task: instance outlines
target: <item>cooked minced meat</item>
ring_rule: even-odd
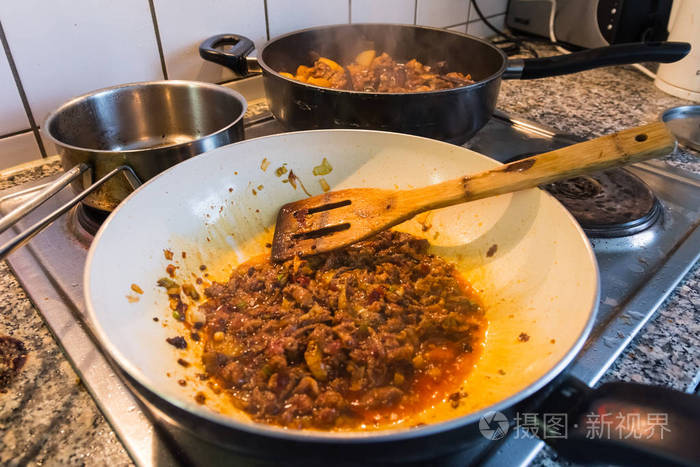
[[[205,291],[207,300],[201,307],[207,318],[201,333],[205,346],[203,361],[207,372],[232,396],[234,403],[258,421],[296,428],[350,428],[409,415],[435,403],[426,396],[436,393],[445,400],[460,387],[468,365],[463,364],[484,335],[484,315],[456,273],[455,266],[427,252],[428,242],[408,234],[389,231],[341,250],[304,259],[296,258],[279,264],[263,260],[243,264],[235,270],[227,283],[214,283]]]
[[[445,61],[438,62],[431,66],[425,65],[414,58],[404,62],[396,60],[385,52],[378,55],[375,50],[366,50],[358,55],[353,62],[344,67],[329,58],[323,57],[316,59],[311,67],[299,65],[295,73],[279,72],[283,76],[317,86],[339,89],[370,92],[391,93],[422,92],[456,88],[473,84],[471,75],[447,70],[448,66]]]

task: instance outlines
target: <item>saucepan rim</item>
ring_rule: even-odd
[[[194,143],[228,131],[243,119],[248,107],[246,99],[239,93],[225,86],[212,83],[186,80],[156,80],[121,84],[92,91],[72,98],[50,113],[45,120],[43,127],[48,138],[59,147],[79,151],[107,155],[123,155],[143,153],[156,150],[160,151],[181,147],[186,147]],[[204,88],[227,95],[236,99],[241,105],[241,112],[226,125],[212,132],[192,140],[155,147],[151,148],[147,147],[134,149],[114,150],[97,149],[78,146],[60,140],[51,133],[51,125],[62,113],[71,107],[93,97],[117,90],[145,86],[154,86]]]

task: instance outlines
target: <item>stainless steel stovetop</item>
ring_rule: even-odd
[[[167,420],[156,420],[148,408],[134,397],[96,344],[84,315],[82,272],[92,236],[79,227],[73,210],[36,237],[26,246],[9,257],[8,263],[51,329],[87,388],[136,463],[142,465],[227,465],[252,462],[205,441],[194,437]],[[568,372],[588,385],[594,385],[644,325],[700,256],[700,177],[672,168],[660,160],[635,165],[630,169],[651,187],[663,206],[662,218],[648,229],[627,237],[591,240],[600,268],[602,289],[600,305],[595,327],[587,343]],[[573,143],[575,139],[498,112],[485,128],[464,146],[503,161],[509,160],[522,153],[540,153]],[[247,139],[285,131],[267,112],[260,80],[250,79],[232,84],[249,102],[246,130]],[[481,461],[489,465],[522,465],[530,462],[543,446],[543,441],[512,432]],[[48,180],[43,180],[0,193],[0,214],[4,215],[43,187]],[[16,228],[24,229],[68,199],[70,193],[62,192],[22,221]],[[14,232],[6,232],[0,239],[4,243]],[[452,461],[463,465],[469,461],[466,457]]]

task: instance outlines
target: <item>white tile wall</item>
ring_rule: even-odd
[[[439,27],[444,27],[466,22],[469,15],[469,0],[417,0],[417,12],[416,23],[420,25]]]
[[[358,23],[381,22],[392,23],[413,24],[416,5],[416,0],[384,0],[380,1],[374,0],[352,0],[351,5],[351,18],[353,23]]]
[[[343,0],[267,0],[269,29],[271,38],[292,31],[309,27],[330,24],[349,23],[349,1]]]
[[[30,127],[27,115],[22,104],[20,97],[5,54],[0,49],[0,136],[5,135],[26,129]]]
[[[483,38],[488,38],[494,36],[495,34],[492,30],[481,21],[476,21],[467,24],[467,33],[471,35],[477,36]],[[488,20],[492,25],[501,30],[504,28],[505,19],[505,15],[500,15],[488,18]]]
[[[50,111],[69,98],[92,90],[120,83],[163,78],[149,6],[147,0],[122,0],[113,2],[89,0],[53,0],[49,2],[37,0],[3,0],[0,12],[0,18],[25,91],[37,124],[41,124]]]
[[[13,136],[0,139],[0,170],[14,166],[18,164],[41,158],[41,154],[34,135],[32,131]]]
[[[70,97],[115,84],[143,80],[162,79],[163,75],[153,22],[148,0],[122,0],[114,2],[94,0],[0,0],[0,18],[35,120],[40,126],[48,113]],[[477,18],[468,0],[267,0],[267,18],[265,14],[265,0],[153,0],[168,76],[173,79],[189,79],[219,82],[233,77],[225,68],[200,60],[197,49],[203,39],[219,33],[236,33],[246,35],[260,47],[266,40],[268,28],[271,37],[302,28],[326,24],[347,23],[352,12],[352,22],[390,22],[423,24],[488,37],[493,34]],[[42,157],[32,132],[1,138],[6,134],[28,129],[29,122],[4,54],[0,49],[0,168]],[[499,27],[503,27],[507,0],[477,0],[484,13]],[[56,150],[41,134],[47,156]]]
[[[199,44],[208,37],[219,34],[230,33],[243,35],[254,41],[258,50],[264,45],[267,39],[264,6],[264,0],[153,0],[169,79],[181,79],[214,82],[220,82],[232,79],[234,74],[226,68],[201,59],[198,50]]]
[[[505,13],[507,8],[507,0],[476,0],[476,2],[483,15],[487,17],[492,16],[498,14]],[[469,21],[473,21],[479,19],[476,9],[472,7],[470,11],[469,17]]]

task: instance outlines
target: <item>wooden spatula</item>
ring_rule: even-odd
[[[284,205],[278,213],[271,254],[274,261],[282,261],[296,256],[306,256],[326,252],[349,245],[402,222],[422,212],[484,198],[526,189],[587,173],[667,155],[674,149],[675,141],[663,123],[659,122],[627,130],[521,160],[487,171],[412,190],[393,190],[366,188],[358,188],[333,191]]]

